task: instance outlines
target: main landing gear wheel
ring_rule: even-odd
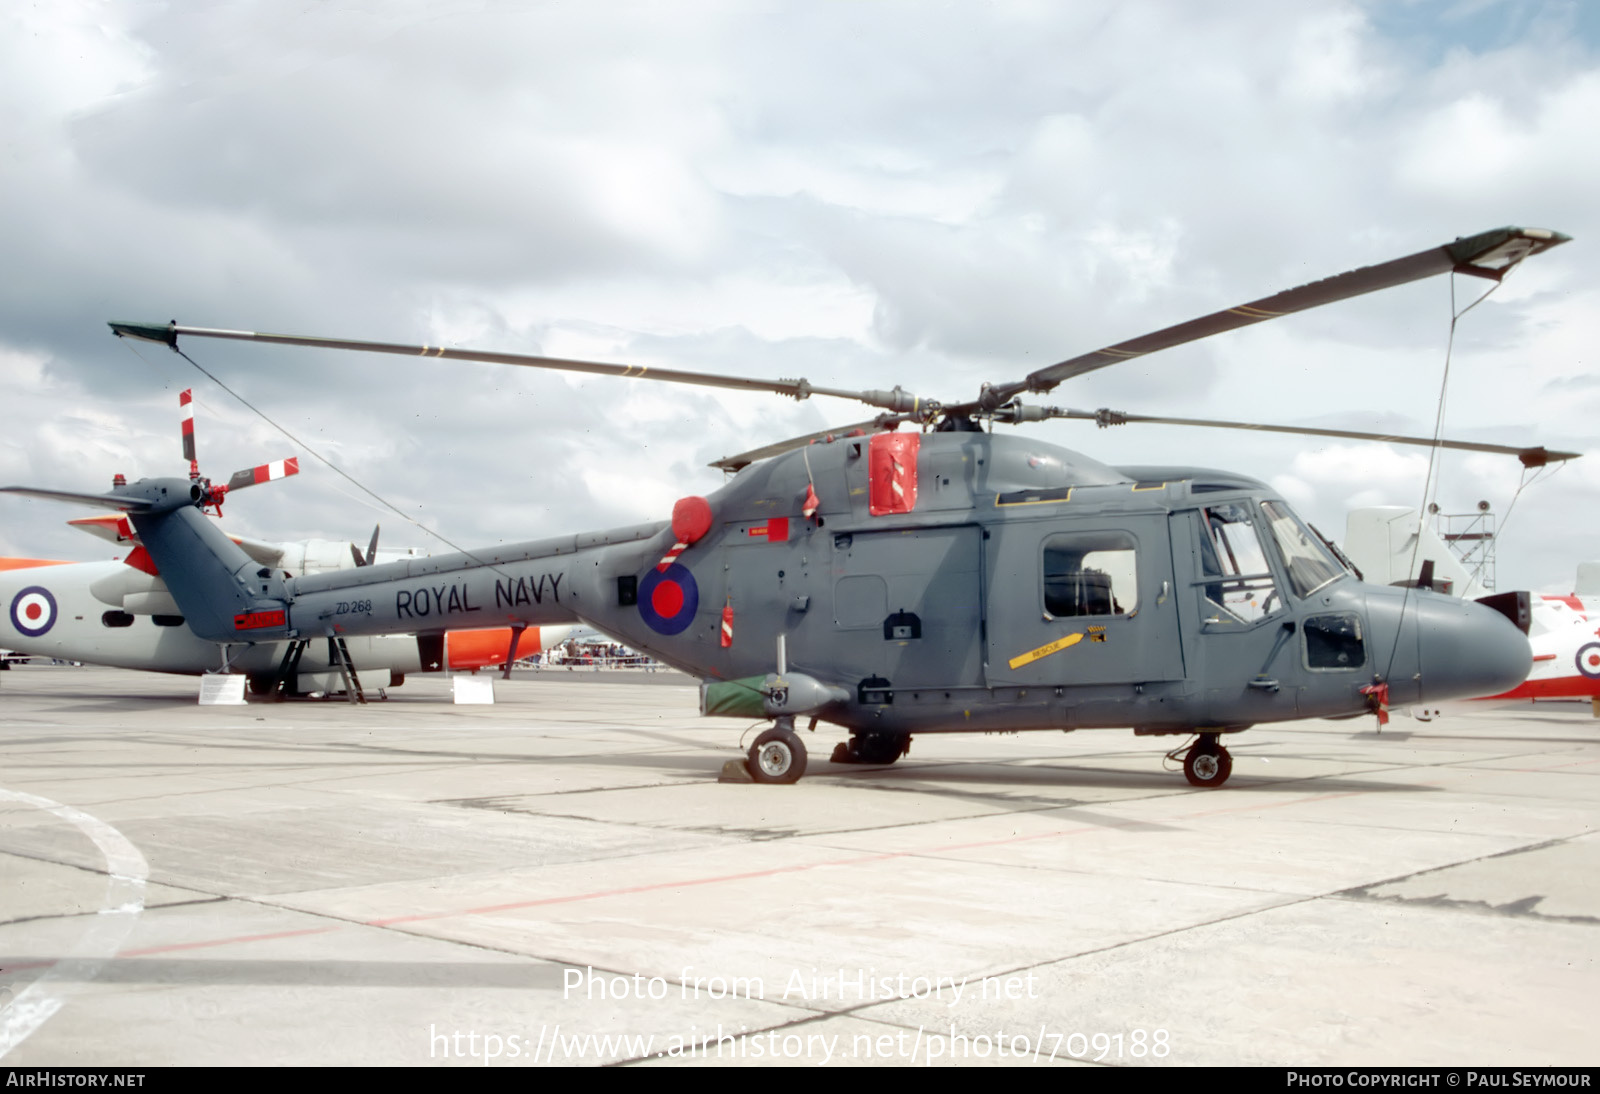
[[[880,731],[870,731],[854,734],[848,743],[842,742],[836,745],[829,762],[838,763],[869,764],[882,765],[892,764],[908,751],[910,740],[909,735]]]
[[[792,729],[773,727],[761,733],[748,751],[747,768],[755,783],[790,784],[797,782],[806,771],[807,755],[803,742]]]
[[[1220,744],[1214,734],[1206,734],[1184,754],[1184,772],[1187,780],[1192,786],[1209,788],[1220,787],[1230,777],[1232,765],[1231,755],[1225,747]]]

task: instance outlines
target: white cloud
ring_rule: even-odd
[[[1460,328],[1445,431],[1478,439],[1592,448],[1597,301],[1600,154],[1591,138],[1600,85],[1592,41],[1549,42],[1537,29],[1483,46],[1441,27],[1427,50],[1388,34],[1383,11],[1340,0],[1282,5],[1143,3],[950,5],[610,4],[509,9],[456,2],[350,7],[57,5],[14,12],[0,67],[3,285],[0,319],[10,403],[0,407],[0,474],[82,473],[92,486],[130,461],[169,466],[170,395],[191,382],[208,405],[202,460],[215,473],[277,454],[285,443],[159,346],[134,357],[100,325],[116,317],[478,346],[861,387],[896,385],[947,401],[1093,347],[1506,222],[1544,223],[1579,238],[1515,276]],[[872,413],[850,404],[621,386],[610,380],[194,341],[195,357],[380,493],[461,541],[497,541],[659,516],[675,497],[719,485],[705,460]],[[1093,374],[1037,401],[1148,412],[1429,433],[1449,299],[1443,281],[1300,315]],[[1415,501],[1417,453],[1185,430],[1097,430],[1057,423],[1037,434],[1114,462],[1208,464],[1268,478],[1326,529],[1356,500]],[[1538,579],[1593,551],[1575,514],[1594,501],[1594,473],[1579,465],[1523,493],[1500,564]],[[231,502],[230,517],[269,537],[366,536],[371,516],[310,460],[300,482]],[[1448,460],[1442,489],[1506,504],[1519,467]],[[0,514],[13,549],[51,550],[57,518],[4,499]]]

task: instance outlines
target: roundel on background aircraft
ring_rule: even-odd
[[[1600,643],[1588,643],[1578,650],[1575,659],[1576,667],[1580,674],[1591,679],[1600,678]]]
[[[9,615],[11,623],[19,633],[29,637],[38,637],[50,630],[56,620],[57,606],[54,597],[47,589],[39,586],[31,586],[21,589],[11,602]]]

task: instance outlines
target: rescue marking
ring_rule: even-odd
[[[1008,663],[1009,667],[1013,670],[1075,645],[1083,639],[1083,633],[1074,633],[1011,659]]]

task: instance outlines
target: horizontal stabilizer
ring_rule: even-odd
[[[128,519],[125,515],[104,514],[91,517],[79,518],[67,521],[68,525],[80,529],[114,544],[136,542],[137,538]]]
[[[268,542],[230,533],[229,538],[257,562],[273,568],[284,568],[285,544]]]

